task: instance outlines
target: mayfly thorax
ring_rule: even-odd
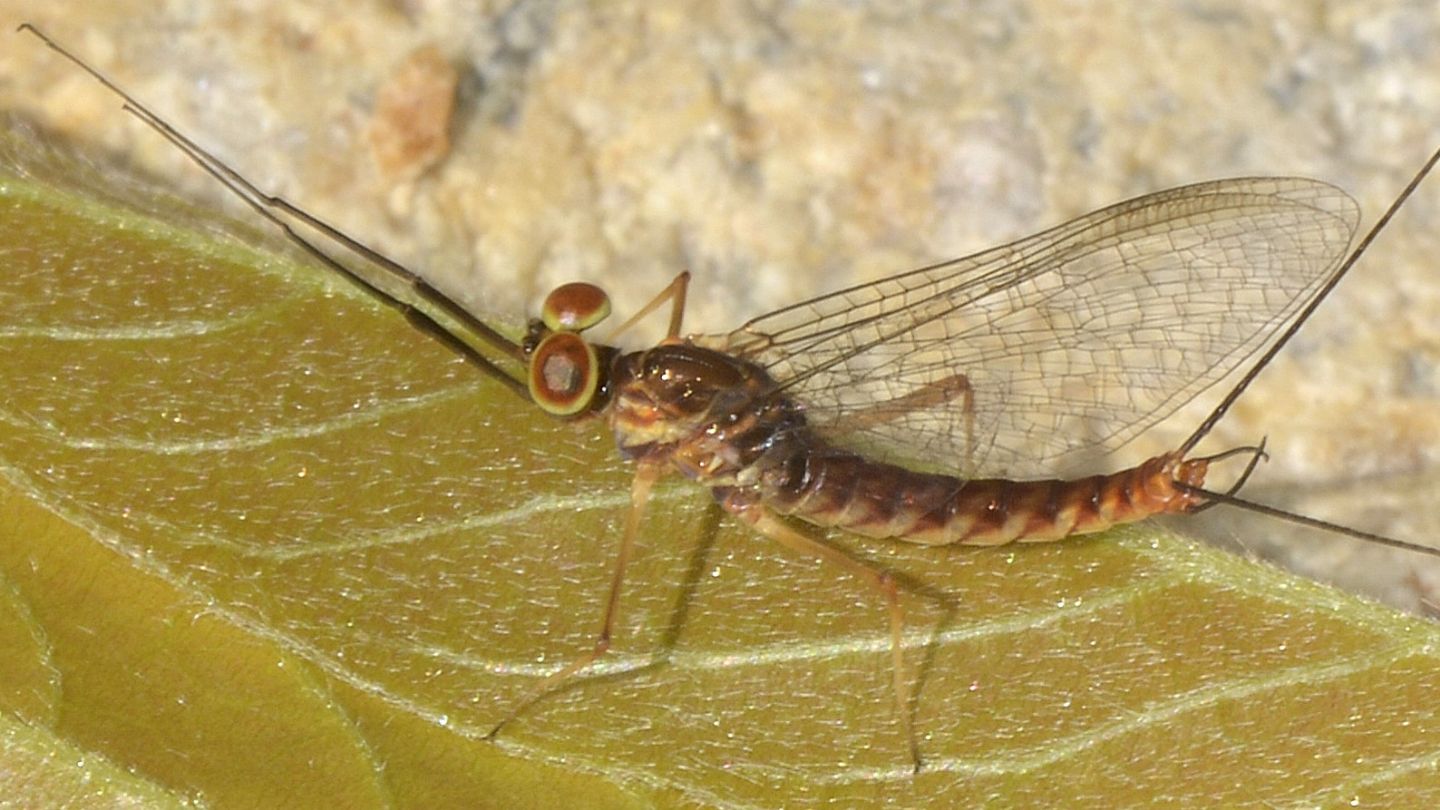
[[[357,284],[519,396],[559,419],[602,419],[636,474],[599,633],[590,651],[550,673],[496,718],[493,734],[609,650],[627,565],[653,484],[663,475],[677,474],[709,489],[724,511],[795,552],[825,559],[866,582],[887,604],[897,716],[919,767],[902,635],[905,620],[893,577],[810,536],[803,524],[929,545],[1054,541],[1160,515],[1189,514],[1223,503],[1391,546],[1432,554],[1437,550],[1288,513],[1240,499],[1236,494],[1265,453],[1263,443],[1201,455],[1196,447],[1340,281],[1440,157],[1435,153],[1354,249],[1359,208],[1345,192],[1320,181],[1282,177],[1240,178],[1184,186],[1121,202],[1004,246],[813,298],[756,318],[727,334],[694,336],[681,331],[689,275],[682,273],[649,304],[597,342],[589,336],[609,315],[608,297],[594,285],[573,282],[551,292],[522,342],[513,342],[406,269],[285,201],[265,194],[34,28],[22,25],[125,99],[125,105],[318,260]],[[1112,451],[1234,371],[1240,378],[1181,445],[1129,468],[1072,478],[1058,475],[1082,460]],[[487,352],[451,332],[424,309],[389,296],[328,252],[337,247],[406,283],[415,296],[462,324]],[[667,337],[654,347],[628,353],[612,345],[616,337],[656,310],[668,313]],[[1097,379],[1128,393],[1121,399],[1072,394]],[[1223,489],[1207,481],[1220,466],[1227,470]],[[300,234],[318,231],[329,248]]]

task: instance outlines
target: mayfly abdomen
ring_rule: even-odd
[[[739,358],[681,342],[618,357],[614,368],[615,394],[610,420],[623,453],[661,463],[712,489],[724,509],[745,518],[764,510],[868,536],[932,545],[997,545],[1012,542],[1043,542],[1096,532],[1156,515],[1188,512],[1205,501],[1178,486],[1202,487],[1208,461],[1166,454],[1113,474],[1069,480],[969,479],[919,471],[871,459],[829,444],[809,429],[802,409],[783,395],[763,370]]]
[[[1182,460],[1174,454],[1162,455],[1119,473],[1070,480],[1056,479],[1028,481],[997,479],[966,480],[948,475],[918,472],[846,452],[797,448],[791,457],[762,474],[757,498],[765,508],[819,525],[835,527],[863,535],[927,544],[997,545],[1012,542],[1043,542],[1096,532],[1156,515],[1187,512],[1204,501],[1175,487],[1176,481],[1193,486],[1202,486],[1208,461],[1204,459]],[[728,507],[742,506],[732,494]]]

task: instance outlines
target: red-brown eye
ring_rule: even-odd
[[[544,338],[531,356],[528,379],[528,386],[531,397],[545,412],[558,416],[572,416],[585,410],[594,400],[600,377],[598,360],[594,349],[583,339],[571,331],[554,332]]]
[[[610,303],[607,294],[597,286],[582,282],[574,282],[559,286],[549,293],[544,302],[541,313],[542,322],[551,330],[577,332],[587,329],[603,320],[610,312]]]

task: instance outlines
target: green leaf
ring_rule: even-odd
[[[554,423],[326,273],[220,237],[172,201],[153,218],[65,190],[84,169],[38,172],[16,169],[0,180],[0,353],[0,793],[34,805],[204,802],[215,806],[534,807],[913,805],[1343,804],[1426,806],[1440,801],[1440,674],[1435,626],[1146,528],[1064,543],[995,549],[929,548],[836,535],[832,541],[902,576],[924,772],[912,776],[892,704],[886,612],[858,582],[810,560],[796,559],[722,515],[701,489],[676,481],[655,496],[627,582],[614,652],[584,678],[526,712],[492,742],[481,738],[529,684],[589,648],[599,620],[630,480],[602,425]]]

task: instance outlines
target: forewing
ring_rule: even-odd
[[[1358,221],[1358,207],[1345,192],[1321,182],[1296,178],[1242,178],[1185,186],[1122,202],[1002,247],[819,297],[758,317],[728,335],[702,339],[764,366],[787,393],[805,406],[811,426],[827,439],[879,459],[971,477],[1035,478],[1078,473],[1228,374],[1275,335],[1278,326],[1293,317],[1344,257]]]

